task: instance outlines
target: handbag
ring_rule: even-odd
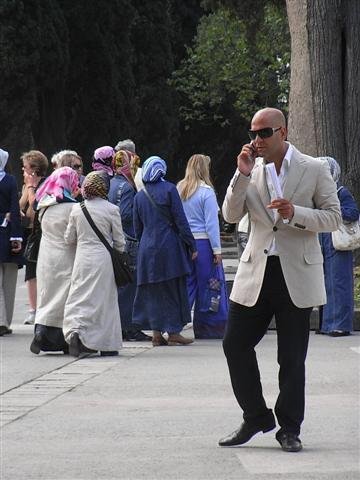
[[[358,219],[358,221],[346,223],[341,224],[338,230],[331,232],[332,238],[332,242],[335,250],[342,251],[349,251],[354,250],[360,247],[360,224]]]
[[[104,245],[110,253],[114,272],[115,280],[117,287],[122,287],[128,284],[133,282],[133,274],[130,265],[131,263],[128,254],[125,252],[120,252],[111,246],[104,236],[96,226],[85,205],[82,201],[80,205],[83,212],[90,225],[100,240]]]
[[[212,312],[217,313],[219,309],[220,305],[221,296],[221,292],[223,285],[224,281],[218,277],[216,265],[215,265],[207,282],[206,288],[204,290],[200,304],[199,309],[200,312]]]
[[[41,225],[39,219],[39,211],[36,211],[35,213],[32,230],[27,239],[23,255],[27,262],[37,263],[38,258],[39,250],[42,234]],[[42,217],[43,216],[48,207],[45,207]]]
[[[27,262],[37,262],[40,244],[42,234],[41,230],[35,232],[33,231],[31,232],[27,239],[27,240],[24,251],[24,258],[25,258]]]

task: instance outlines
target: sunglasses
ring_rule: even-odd
[[[71,167],[75,170],[77,170],[82,168],[82,165],[78,164],[76,164]]]
[[[258,135],[261,139],[269,138],[276,132],[281,129],[281,127],[275,128],[269,127],[258,130],[250,130],[249,129],[248,134],[251,140],[255,140]]]

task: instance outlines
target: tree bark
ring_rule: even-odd
[[[316,156],[332,156],[338,161],[342,169],[342,179],[360,204],[360,137],[357,131],[360,123],[360,77],[359,73],[360,53],[360,2],[356,0],[287,0],[287,7],[292,45],[290,98],[289,111],[289,139],[304,152]]]
[[[309,53],[306,19],[307,19],[307,0],[287,0],[287,10],[291,40],[291,69],[288,122],[289,140],[292,143],[304,153],[315,156],[317,155],[317,150],[314,123],[312,92],[310,72]]]

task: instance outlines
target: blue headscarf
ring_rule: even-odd
[[[156,182],[161,179],[166,175],[167,170],[167,166],[164,160],[157,156],[150,156],[144,163],[142,167],[142,179],[144,183],[149,182]]]
[[[327,157],[318,157],[322,160],[326,160],[328,162],[330,169],[331,174],[333,179],[336,183],[338,182],[340,178],[341,170],[340,166],[336,160],[334,158],[326,156]]]

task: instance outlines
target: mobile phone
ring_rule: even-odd
[[[257,150],[254,144],[254,143],[253,139],[250,143],[251,151],[252,151],[251,154],[250,159],[254,162],[257,155]]]

